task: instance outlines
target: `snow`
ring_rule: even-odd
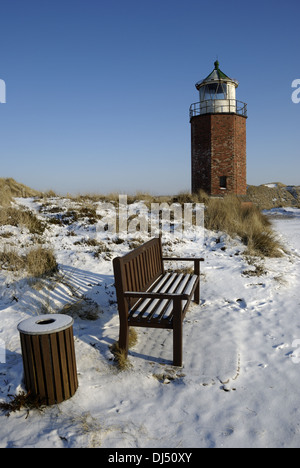
[[[23,368],[19,335],[17,327],[22,320],[44,313],[59,313],[65,305],[74,302],[74,335],[79,387],[72,398],[58,405],[27,411],[23,409],[8,416],[1,410],[0,447],[70,448],[85,447],[120,448],[265,447],[300,447],[300,369],[299,365],[300,345],[299,287],[300,283],[300,211],[292,207],[269,211],[274,227],[285,246],[286,253],[282,258],[255,260],[257,264],[263,263],[264,274],[256,276],[250,272],[254,269],[242,254],[244,247],[238,239],[230,239],[225,234],[206,231],[203,251],[192,235],[186,239],[171,239],[171,234],[163,236],[166,253],[176,256],[205,255],[205,261],[201,265],[201,305],[192,304],[184,322],[183,368],[172,367],[172,333],[167,330],[137,328],[138,342],[129,352],[130,368],[121,372],[116,367],[109,347],[118,337],[119,322],[115,298],[112,257],[128,252],[128,242],[109,244],[111,251],[101,253],[97,258],[93,254],[94,248],[75,241],[97,237],[96,226],[80,221],[69,226],[52,225],[43,236],[46,244],[54,248],[59,264],[59,273],[54,280],[33,281],[2,270],[0,290],[0,344],[5,343],[5,361],[0,359],[0,401],[9,401],[9,395],[23,391]],[[31,237],[25,229],[8,228],[17,235],[20,245],[28,243]],[[33,199],[17,199],[16,203],[25,205],[39,213],[39,203]],[[97,320],[85,320],[79,315],[80,309],[91,310],[97,314]],[[68,201],[52,200],[65,208]]]

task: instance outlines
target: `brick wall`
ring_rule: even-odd
[[[246,194],[246,118],[236,114],[204,114],[192,118],[191,123],[192,176],[192,192],[196,192],[201,188],[211,195],[223,195],[227,193],[233,193],[241,195]],[[223,189],[219,186],[222,177]]]
[[[211,124],[211,115],[206,115],[194,117],[191,122],[191,136],[192,158],[192,193],[196,192],[201,188],[209,194],[211,187],[211,130],[210,132]]]

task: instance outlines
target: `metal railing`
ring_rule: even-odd
[[[240,115],[247,117],[247,104],[243,102],[233,99],[213,99],[209,100],[198,102],[191,104],[189,114],[190,112],[190,119],[195,116],[211,113],[232,113]]]

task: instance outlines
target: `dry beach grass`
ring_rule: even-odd
[[[52,191],[44,194],[18,183],[12,179],[0,179],[0,227],[22,227],[34,235],[32,244],[26,253],[20,254],[17,248],[6,243],[2,247],[0,253],[0,261],[1,267],[13,271],[25,270],[29,276],[36,277],[55,272],[57,268],[54,252],[47,246],[43,245],[43,232],[51,224],[71,225],[83,219],[90,224],[96,223],[99,218],[96,213],[95,204],[101,201],[116,204],[119,199],[119,195],[115,193],[104,195],[100,194],[60,197]],[[209,230],[226,233],[232,237],[238,236],[247,247],[246,254],[263,257],[279,257],[282,253],[282,247],[276,238],[268,218],[263,215],[259,206],[268,204],[266,197],[273,190],[268,187],[258,187],[255,192],[252,186],[248,189],[252,199],[257,199],[261,196],[261,203],[243,206],[239,197],[233,196],[228,196],[223,199],[208,197],[203,191],[192,195],[186,192],[182,192],[175,196],[166,197],[159,197],[139,192],[126,198],[128,205],[137,201],[143,201],[150,210],[152,203],[181,203],[205,203],[205,227]],[[37,197],[41,199],[40,210],[42,218],[26,208],[13,205],[13,197]],[[85,245],[95,245],[95,256],[105,252],[110,252],[110,245],[98,245],[95,240],[86,239],[81,241]],[[73,202],[72,208],[65,209],[58,203],[61,198],[67,198]],[[13,238],[13,233],[7,230],[0,233],[0,239]],[[275,191],[282,190],[282,186],[274,188]],[[290,195],[291,190],[285,192]],[[136,245],[133,241],[132,248]],[[117,242],[117,238],[113,240]]]

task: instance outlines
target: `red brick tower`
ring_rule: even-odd
[[[190,106],[191,140],[192,172],[192,193],[202,189],[210,195],[222,196],[229,193],[240,195],[246,195],[246,129],[247,107],[245,103],[236,100],[236,90],[238,82],[230,78],[220,70],[218,61],[216,61],[214,70],[209,76],[195,85],[200,94],[200,102],[195,103]]]

